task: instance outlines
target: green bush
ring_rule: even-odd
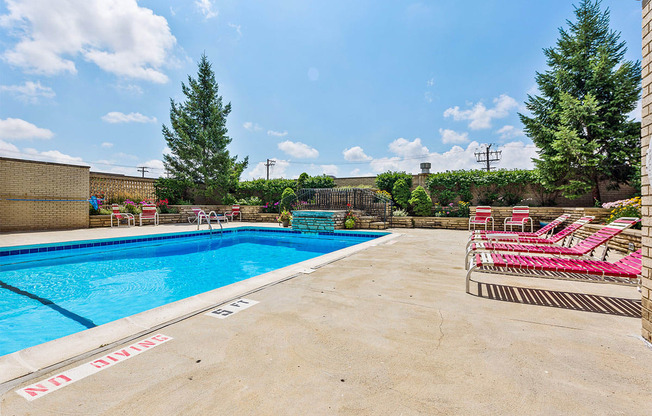
[[[412,207],[413,212],[418,216],[430,216],[432,208],[432,200],[423,187],[419,186],[411,193],[412,197],[410,198],[409,203]]]
[[[409,205],[409,200],[411,196],[410,190],[409,186],[404,178],[400,178],[395,182],[392,190],[392,194],[396,203],[400,208],[407,209]]]
[[[318,176],[306,177],[303,183],[303,188],[320,188],[318,189],[327,188],[335,188],[335,183],[333,178],[329,176],[325,175]]]
[[[159,178],[154,182],[155,192],[157,200],[163,200],[167,199],[171,205],[180,204],[189,193],[188,192],[192,185],[189,182],[172,178]],[[138,198],[133,199],[138,201]]]
[[[294,202],[296,202],[296,195],[293,189],[289,187],[283,191],[280,201],[281,209],[289,209]]]
[[[250,196],[252,197],[244,198],[240,199],[236,201],[236,203],[243,206],[262,205],[263,205],[263,200],[256,196]]]
[[[299,175],[299,176],[296,183],[296,190],[298,191],[301,189],[306,188],[305,184],[307,179],[310,177],[306,172],[304,172]]]
[[[376,180],[376,185],[378,189],[391,193],[393,192],[393,188],[395,183],[400,179],[404,179],[408,185],[408,189],[412,187],[412,175],[408,174],[404,172],[398,172],[388,171],[377,175]]]

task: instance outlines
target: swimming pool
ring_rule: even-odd
[[[0,356],[109,322],[274,270],[379,237],[387,233],[343,232],[312,234],[308,235],[286,230],[246,227],[224,230],[224,234],[203,232],[180,233],[131,238],[86,241],[23,247],[0,248]]]

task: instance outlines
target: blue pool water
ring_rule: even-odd
[[[217,288],[267,272],[378,237],[383,233],[326,233],[329,235],[305,235],[289,232],[272,232],[259,229],[244,228],[209,238],[205,233],[165,235],[149,241],[137,241],[144,239],[98,240],[78,244],[38,246],[0,250],[0,355],[6,354],[96,326]]]

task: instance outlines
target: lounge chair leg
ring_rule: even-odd
[[[477,266],[473,266],[475,267],[470,268],[466,276],[466,293],[469,293],[470,295],[470,277],[473,271],[477,270]]]
[[[465,270],[469,270],[469,264],[470,266],[469,257],[473,254],[475,254],[475,252],[471,250],[468,250],[465,256],[465,261],[464,259],[465,266]]]

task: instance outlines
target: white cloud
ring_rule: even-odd
[[[228,26],[236,30],[237,33],[239,37],[242,36],[241,27],[241,25],[237,25],[232,23],[227,23]]]
[[[195,0],[195,4],[206,19],[217,17],[219,13],[217,10],[213,10],[213,5],[211,1],[209,0]]]
[[[459,133],[453,130],[449,129],[441,129],[440,127],[439,132],[441,136],[442,143],[447,144],[463,144],[469,142],[470,140],[467,132]]]
[[[268,135],[278,137],[283,137],[287,135],[289,133],[286,131],[281,132],[277,131],[269,130],[267,132]]]
[[[424,94],[424,100],[429,103],[431,103],[433,102],[432,93],[430,91],[426,91]]]
[[[258,131],[262,130],[262,126],[261,128],[257,123],[250,122],[246,122],[242,124],[244,128],[249,131]]]
[[[301,142],[293,142],[288,140],[278,144],[278,148],[282,151],[291,156],[298,158],[316,158],[319,156],[319,152],[315,149]]]
[[[0,139],[9,140],[40,139],[49,139],[53,137],[54,133],[48,129],[40,128],[33,124],[21,119],[9,118],[3,120],[0,118]]]
[[[400,157],[388,157],[375,159],[370,162],[370,168],[375,174],[390,170],[405,171],[411,173],[418,173],[420,163],[429,161],[432,165],[431,172],[440,172],[448,170],[473,169],[482,169],[481,165],[477,162],[474,154],[480,146],[479,142],[473,141],[464,148],[455,144],[450,150],[441,153],[435,152],[423,154],[423,157],[408,159]],[[498,168],[513,169],[517,168],[532,169],[534,165],[531,159],[537,157],[536,146],[532,144],[527,144],[517,141],[501,145],[495,150],[502,150],[502,161],[495,166]]]
[[[459,106],[446,109],[443,113],[444,117],[453,117],[454,121],[469,120],[469,128],[475,130],[491,128],[493,119],[503,118],[509,116],[509,111],[519,106],[515,99],[504,94],[493,100],[494,107],[489,109],[480,101],[470,109],[464,110],[460,110]]]
[[[40,81],[35,82],[27,81],[22,85],[4,85],[0,86],[0,91],[9,93],[15,96],[22,101],[35,104],[38,103],[40,98],[52,98],[56,95],[52,88],[41,85]]]
[[[503,140],[511,139],[512,138],[525,136],[524,132],[521,130],[516,128],[516,127],[510,125],[506,125],[495,132],[500,135],[500,139]]]
[[[140,123],[153,123],[157,122],[156,117],[149,117],[145,116],[140,113],[133,113],[125,114],[121,112],[110,112],[100,118],[104,121],[111,124],[119,123],[129,123],[133,122]]]
[[[337,175],[339,170],[337,166],[332,164],[330,165],[320,165],[322,172],[322,174],[335,176]]]
[[[8,14],[0,16],[0,25],[18,36],[18,43],[4,53],[4,59],[9,63],[35,73],[53,75],[67,72],[73,74],[78,71],[74,61],[79,56],[106,71],[121,77],[140,79],[157,83],[165,83],[169,79],[160,69],[170,61],[169,54],[176,42],[164,17],[155,15],[152,10],[139,6],[136,0],[76,0],[58,1],[55,7],[41,0],[6,0]]]
[[[286,177],[287,169],[289,165],[289,161],[281,159],[276,158],[272,158],[275,162],[274,166],[270,166],[270,178],[279,178]],[[245,172],[245,176],[249,178],[249,179],[266,178],[266,169],[265,162],[259,162],[255,167],[247,172]]]
[[[0,156],[11,158],[33,160],[49,162],[70,164],[88,166],[81,158],[68,155],[56,150],[44,151],[40,152],[32,148],[28,148],[21,150],[16,146],[10,143],[0,140]]]
[[[393,153],[401,157],[407,158],[412,157],[418,157],[429,153],[428,148],[422,145],[420,137],[412,141],[409,141],[403,138],[398,138],[389,144],[389,150]]]
[[[355,146],[350,148],[346,149],[342,152],[345,160],[350,161],[365,161],[373,159],[364,153],[364,150],[359,146]]]
[[[101,142],[101,147],[107,149],[113,148],[114,144],[110,142],[103,142],[102,144]]]
[[[308,70],[307,74],[310,81],[317,81],[319,78],[319,70],[316,68],[312,67]]]
[[[430,78],[427,82],[427,84],[426,82],[427,87],[433,87],[435,83],[435,82],[434,78]]]

